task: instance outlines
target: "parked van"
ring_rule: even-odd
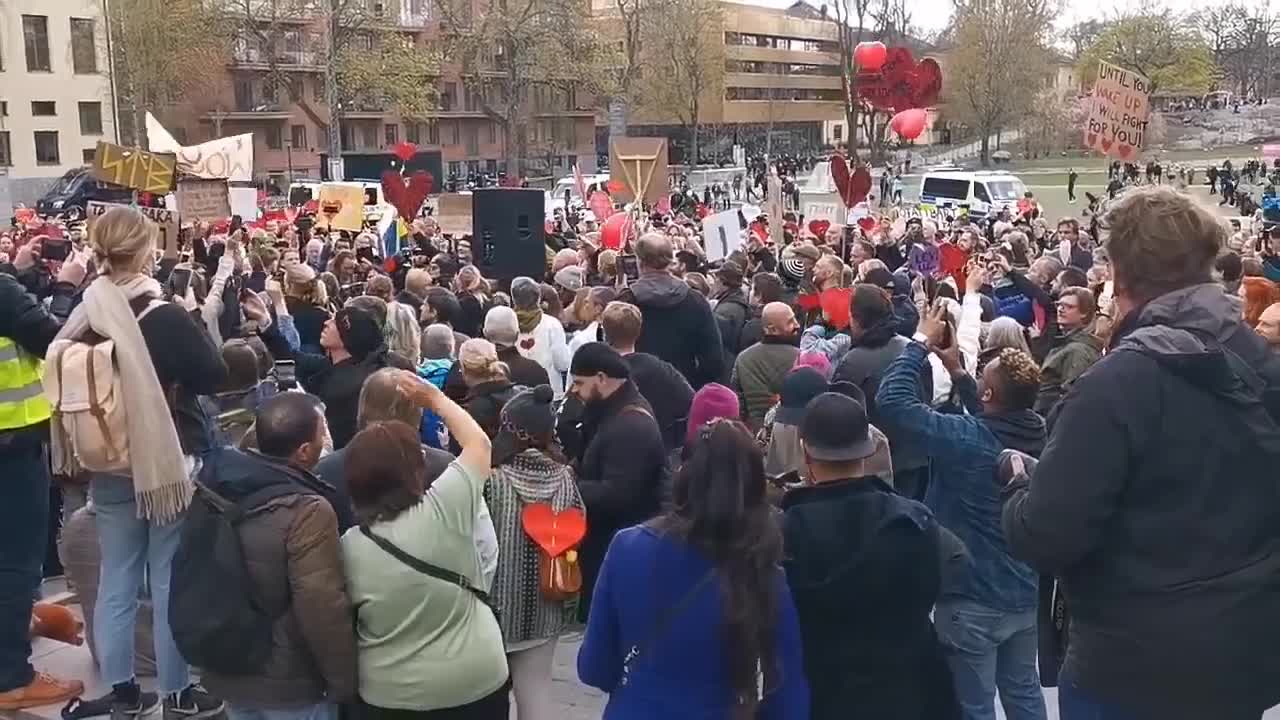
[[[91,168],[87,166],[70,170],[57,180],[36,203],[36,211],[42,217],[64,217],[70,220],[76,220],[85,218],[87,203],[93,201],[113,203],[131,203],[133,199],[133,191],[128,188],[100,181],[93,177]]]
[[[936,168],[925,171],[921,186],[919,202],[940,207],[949,206],[953,207],[968,206],[971,215],[988,215],[1006,208],[1016,213],[1016,203],[1027,191],[1025,184],[1017,177],[1006,172],[994,171],[968,171],[956,168]]]

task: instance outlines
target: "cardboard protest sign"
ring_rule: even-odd
[[[192,178],[186,178],[179,182],[177,192],[177,206],[182,217],[189,222],[194,221],[213,221],[232,216],[226,180],[216,180]]]
[[[706,216],[702,221],[705,253],[708,261],[713,262],[725,259],[742,245],[742,233],[737,209]]]
[[[623,137],[610,140],[610,191],[615,202],[628,203],[639,197],[648,205],[656,205],[663,195],[669,192],[667,161],[667,140],[663,138],[641,138]],[[617,192],[612,189],[615,183],[622,183]]]
[[[356,183],[330,183],[321,183],[318,201],[318,210],[315,216],[315,227],[330,230],[345,230],[358,233],[362,228],[365,195],[363,186]]]
[[[176,159],[173,154],[150,153],[136,148],[128,148],[99,141],[96,147],[92,169],[94,177],[101,181],[145,192],[164,195],[174,188]]]
[[[172,210],[162,208],[142,207],[137,207],[137,209],[158,225],[159,235],[157,241],[157,247],[161,249],[165,258],[177,258],[179,251],[179,214]],[[130,207],[122,204],[88,201],[86,208],[86,231],[91,239],[95,219],[114,207]]]
[[[208,179],[225,179],[235,182],[252,182],[254,158],[252,133],[220,138],[192,146],[182,146],[149,111],[145,116],[149,146],[154,152],[175,153],[178,171],[185,175]]]
[[[473,202],[471,196],[459,193],[447,193],[439,195],[436,215],[438,224],[442,233],[451,235],[456,237],[473,234]]]
[[[228,188],[228,193],[231,214],[240,216],[246,223],[259,218],[260,214],[257,197],[257,190],[253,187],[233,187]]]
[[[1085,145],[1105,155],[1124,161],[1135,160],[1142,149],[1150,110],[1150,83],[1145,77],[1106,62],[1100,62],[1097,79],[1094,86],[1090,111],[1085,130]]]
[[[764,210],[772,224],[776,227],[780,227],[785,212],[783,198],[782,182],[776,171],[776,168],[771,168],[766,180],[766,197]]]

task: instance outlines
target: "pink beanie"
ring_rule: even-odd
[[[807,367],[816,370],[829,380],[833,373],[833,368],[830,360],[825,354],[815,351],[808,351],[800,353],[792,369]]]
[[[713,420],[725,418],[733,420],[740,419],[740,406],[737,394],[726,386],[716,383],[710,383],[697,391],[693,397],[689,412],[685,445],[691,445],[697,439],[698,433],[705,424]]]

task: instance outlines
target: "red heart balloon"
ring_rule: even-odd
[[[926,58],[919,63],[910,74],[908,81],[910,87],[912,107],[922,108],[934,105],[937,101],[942,87],[942,75],[941,68],[935,60]]]
[[[835,154],[830,159],[830,169],[833,181],[840,196],[847,203],[850,184],[850,171],[846,160],[843,155]]]
[[[584,539],[587,529],[585,514],[580,508],[570,507],[556,513],[549,503],[532,503],[525,506],[521,515],[522,526],[526,534],[551,557],[556,557],[575,547]]]
[[[842,330],[848,327],[850,318],[850,303],[853,292],[852,288],[829,288],[821,293],[819,299],[820,305],[827,318],[837,330]]]
[[[942,86],[942,76],[940,66],[933,59],[926,59],[917,64],[908,48],[894,47],[888,49],[886,59],[878,74],[860,74],[857,79],[858,93],[860,97],[875,108],[888,111],[931,106],[936,103]]]
[[[626,188],[625,184],[620,180],[612,179],[605,185],[609,192],[615,194],[623,192]]]
[[[869,170],[864,164],[856,168],[851,176],[850,183],[849,195],[846,199],[846,206],[851,208],[865,200],[872,187],[872,178]]]
[[[415,219],[432,188],[433,182],[432,176],[424,171],[419,171],[410,177],[407,185],[401,176],[393,171],[387,171],[383,173],[381,182],[384,195],[403,219],[410,220]]]
[[[406,142],[402,142],[395,144],[392,148],[392,153],[404,163],[406,163],[414,157],[417,153],[417,147],[414,143]]]
[[[824,219],[810,221],[808,227],[811,233],[817,237],[824,238],[831,225],[831,221]]]
[[[859,43],[855,48],[853,53],[855,62],[860,70],[871,72],[879,71],[887,58],[887,49],[883,43],[876,41]]]
[[[870,232],[876,225],[876,220],[869,216],[865,216],[858,219],[857,222],[858,226],[865,232]]]

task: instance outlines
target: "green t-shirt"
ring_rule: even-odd
[[[356,528],[349,529],[341,540],[351,599],[357,613],[357,638],[359,646],[359,695],[366,703],[389,709],[430,710],[460,706],[486,697],[507,682],[508,670],[500,628],[491,610],[466,590],[415,571],[373,543]],[[416,557],[466,576],[475,587],[484,587],[473,531],[486,477],[476,477],[455,460],[434,482],[421,502],[392,520],[373,525],[370,530]]]

